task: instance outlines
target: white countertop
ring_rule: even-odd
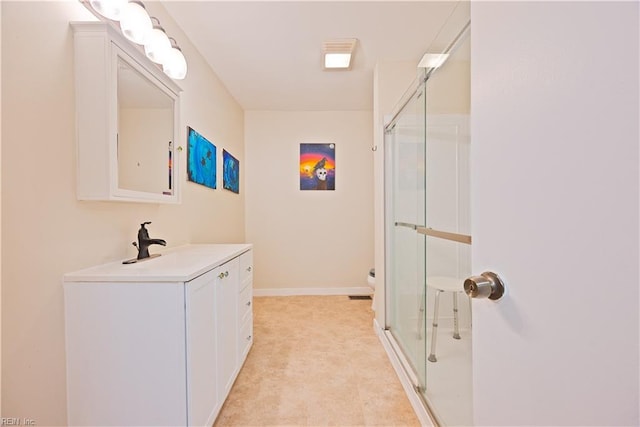
[[[188,281],[236,257],[252,248],[252,244],[192,244],[155,252],[163,254],[155,258],[131,264],[122,264],[122,260],[93,267],[65,274],[63,278],[64,282],[181,282]]]

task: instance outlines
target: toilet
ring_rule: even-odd
[[[372,310],[376,311],[375,310],[375,268],[371,268],[369,272],[367,279],[367,283],[370,288],[371,288],[372,306]]]

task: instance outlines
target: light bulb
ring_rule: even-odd
[[[124,10],[120,21],[120,25],[123,35],[132,42],[139,44],[144,45],[153,28],[151,20],[142,3],[137,1],[130,1]]]
[[[148,58],[155,63],[162,64],[165,57],[172,48],[171,43],[166,33],[162,27],[154,25],[152,30],[144,46],[145,52]]]
[[[129,0],[90,0],[89,2],[92,8],[101,15],[109,19],[117,21],[121,19],[123,11],[127,4]]]
[[[340,69],[345,68],[349,68],[351,59],[351,53],[325,53],[325,63],[324,67],[329,69],[330,68],[336,68]]]
[[[186,78],[187,69],[187,65],[186,60],[179,47],[173,46],[167,54],[163,63],[163,71],[170,77],[174,79],[179,80]]]

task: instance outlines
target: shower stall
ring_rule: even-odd
[[[385,267],[386,275],[385,334],[432,420],[437,425],[472,425],[471,366],[471,304],[463,289],[464,279],[470,275],[471,239],[469,156],[470,146],[469,123],[469,62],[470,44],[468,23],[446,50],[448,57],[438,68],[424,68],[414,84],[403,98],[397,112],[385,127]]]

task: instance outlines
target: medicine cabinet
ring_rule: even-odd
[[[177,132],[179,127],[179,95],[181,90],[177,84],[163,73],[159,67],[148,59],[140,49],[124,38],[120,32],[107,22],[71,22],[74,35],[74,61],[76,97],[77,157],[77,199],[85,200],[176,203],[180,201],[176,151]]]

